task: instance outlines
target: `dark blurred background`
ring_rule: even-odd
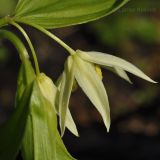
[[[133,82],[132,85],[126,82],[107,70],[103,70],[103,80],[107,90],[110,102],[111,114],[112,122],[110,132],[107,133],[101,118],[99,114],[79,87],[72,95],[70,108],[79,131],[80,137],[77,138],[67,131],[64,137],[64,141],[68,149],[74,156],[80,160],[110,160],[118,158],[122,158],[126,160],[160,160],[160,93],[159,84],[151,84],[132,75],[128,74]],[[99,51],[115,55],[125,59],[131,62],[137,66],[153,79],[160,82],[160,0],[132,0],[124,7],[115,13],[107,17],[97,21],[81,25],[59,29],[52,30],[52,32],[62,39],[73,48],[88,51],[92,50]],[[8,41],[0,41],[0,123],[4,123],[13,110],[16,87],[16,83],[20,62],[15,48]],[[68,53],[56,43],[38,31],[32,28],[23,25],[31,38],[36,50],[40,65],[41,71],[44,72],[55,81],[63,70],[63,65]],[[8,26],[6,28],[15,32],[25,42],[22,36],[15,28]],[[6,12],[1,10],[0,14],[1,16]],[[14,3],[7,7],[11,9]]]

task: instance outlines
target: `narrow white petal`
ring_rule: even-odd
[[[78,137],[79,135],[76,125],[74,121],[70,112],[69,108],[68,106],[66,118],[66,124],[65,122],[66,127],[70,130],[71,133]],[[56,111],[59,117],[60,113],[59,113],[60,111],[59,106],[60,108],[59,103],[59,97],[58,99],[59,95],[62,81],[65,81],[61,79],[66,77],[63,76],[63,73],[58,79],[56,83],[56,85],[58,89],[57,96],[56,107]]]
[[[110,124],[110,112],[108,98],[106,91],[102,82],[98,76],[93,65],[89,63],[84,61],[80,58],[77,56],[75,56],[75,76],[77,81],[79,85],[97,109],[100,113],[104,121],[106,127],[109,132]]]
[[[122,68],[122,69],[131,73],[141,78],[153,83],[157,83],[154,81],[142,72],[142,71],[132,64],[128,62],[127,61],[120,58],[112,55],[106,54],[99,52],[91,51],[93,52],[87,52],[79,51],[78,49],[77,53],[79,56],[87,61],[91,62],[104,66],[115,67]]]
[[[66,126],[75,136],[79,137],[79,134],[76,126],[73,119],[70,111],[69,112],[69,108],[67,111],[66,120]]]
[[[67,59],[67,63],[65,65],[65,69],[63,73],[62,78],[60,89],[59,100],[59,105],[58,109],[59,108],[60,124],[61,134],[63,135],[65,130],[66,122],[66,117],[69,104],[69,101],[71,94],[74,78],[74,63],[71,56]]]
[[[130,83],[132,83],[126,72],[122,69],[118,67],[114,67],[115,71],[120,77],[124,79]]]
[[[111,71],[123,79],[127,81],[132,84],[132,82],[128,76],[126,72],[126,71],[123,70],[123,69],[116,67],[110,67],[102,66],[102,68],[106,69]]]

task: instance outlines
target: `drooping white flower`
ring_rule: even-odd
[[[41,91],[41,92],[46,99],[50,102],[55,112],[59,115],[59,113],[57,109],[57,105],[56,101],[57,102],[56,98],[59,93],[59,87],[57,88],[53,82],[52,79],[47,76],[43,73],[42,73],[37,77],[38,81],[38,84]],[[66,118],[66,126],[74,135],[78,136],[78,132],[75,124],[72,117],[70,112],[68,108],[68,110]]]
[[[126,72],[126,71],[131,73],[143,79],[153,83],[157,83],[154,81],[142,72],[142,71],[132,64],[118,57],[111,55],[103,53],[93,51],[91,52],[86,52],[78,50],[73,55],[69,56],[65,64],[65,68],[61,78],[60,86],[59,103],[58,109],[59,107],[60,122],[61,134],[63,135],[66,125],[66,119],[68,111],[69,101],[71,94],[72,89],[75,78],[77,82],[87,96],[102,116],[105,125],[107,129],[107,131],[109,131],[110,125],[110,110],[109,106],[108,97],[104,86],[102,81],[97,72],[96,73],[95,65],[98,65],[104,68],[112,70],[122,78],[130,82],[131,84],[131,82]]]

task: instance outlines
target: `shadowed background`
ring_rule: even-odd
[[[65,143],[68,149],[74,156],[80,160],[102,160],[120,158],[134,160],[160,160],[160,93],[159,84],[151,84],[134,76],[129,74],[133,84],[129,84],[112,73],[103,69],[103,81],[106,87],[110,103],[112,122],[110,132],[107,133],[99,114],[79,87],[72,95],[70,104],[70,108],[79,130],[80,138],[77,138],[67,131],[64,137]],[[107,17],[97,21],[77,26],[51,30],[74,49],[79,49],[87,51],[93,50],[107,53],[115,55],[125,59],[131,62],[137,66],[153,79],[159,82],[160,80],[160,8],[160,2],[156,0],[135,0],[129,2],[127,5],[115,13]],[[0,42],[0,71],[1,75],[0,82],[0,123],[5,122],[13,110],[16,87],[16,83],[20,62],[15,48],[7,41]],[[30,36],[35,47],[40,65],[41,71],[44,72],[55,81],[63,70],[63,65],[68,54],[65,50],[52,40],[33,28],[23,26]],[[6,28],[15,32],[25,42],[22,36],[15,28],[8,26]],[[1,10],[0,15],[4,15],[5,11]],[[13,3],[11,7],[15,4]]]

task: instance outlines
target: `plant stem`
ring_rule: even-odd
[[[75,54],[75,51],[60,39],[56,36],[44,28],[38,25],[32,24],[28,24],[31,26],[39,30],[48,36],[52,39],[56,41],[58,43],[64,48],[72,55]]]
[[[33,58],[35,66],[37,76],[38,75],[40,74],[40,71],[37,58],[35,50],[30,39],[24,29],[18,24],[16,22],[10,21],[9,23],[14,26],[18,29],[20,29],[18,30],[22,33],[26,40],[30,48]]]
[[[5,30],[0,30],[0,37],[4,39],[6,39],[10,41],[11,41],[11,42],[16,48],[19,54],[20,58],[24,63],[25,61],[25,60],[29,58],[28,52],[27,51],[25,47],[18,37],[16,35],[9,31]]]

